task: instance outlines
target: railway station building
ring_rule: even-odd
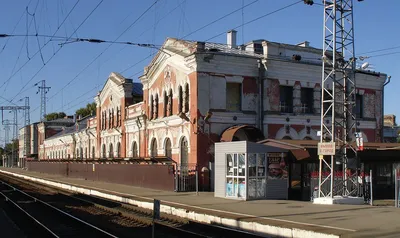
[[[246,140],[256,142],[266,139],[303,141],[307,140],[314,141],[320,140],[316,132],[320,129],[322,50],[311,46],[307,41],[294,45],[268,41],[262,39],[249,42],[243,45],[236,45],[236,31],[229,31],[227,35],[227,43],[223,44],[168,38],[139,78],[140,83],[133,79],[129,79],[116,72],[110,74],[101,90],[94,99],[97,105],[96,115],[78,120],[74,124],[39,142],[39,160],[65,159],[138,158],[166,157],[178,165],[193,167],[201,173],[205,172],[212,174],[214,170],[214,143]],[[358,69],[356,73],[357,91],[356,114],[358,118],[358,128],[365,142],[378,143],[383,141],[383,93],[387,75],[379,72]],[[212,190],[213,182],[208,182]]]

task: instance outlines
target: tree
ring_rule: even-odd
[[[8,143],[6,144],[4,149],[4,153],[8,154],[12,154],[13,149],[15,153],[18,153],[19,143],[19,142],[16,138],[12,143]]]
[[[57,119],[66,117],[66,114],[63,112],[54,112],[46,115],[46,120],[49,121]]]
[[[88,103],[86,106],[86,107],[81,108],[76,111],[76,115],[77,117],[81,116],[82,118],[87,116],[92,115],[96,113],[96,103]]]

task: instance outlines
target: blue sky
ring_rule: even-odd
[[[51,41],[43,47],[49,38],[37,37],[22,37],[0,38],[0,95],[5,98],[19,105],[24,105],[19,100],[29,95],[31,104],[31,122],[39,120],[39,109],[40,97],[34,84],[44,79],[51,88],[47,95],[50,99],[47,104],[47,112],[64,111],[68,114],[73,114],[76,109],[92,101],[97,91],[100,90],[111,71],[122,72],[125,77],[132,77],[135,81],[152,58],[144,59],[156,51],[152,49],[114,44],[72,43],[63,45],[59,51],[61,41]],[[167,37],[182,37],[226,14],[248,4],[246,8],[195,33],[185,39],[206,40],[239,25],[282,7],[296,2],[296,0],[212,0],[160,0],[120,37],[118,41],[128,41],[161,45]],[[400,110],[396,103],[400,72],[399,68],[400,48],[398,21],[395,11],[400,7],[400,1],[394,0],[378,1],[374,0],[365,0],[361,2],[354,1],[356,50],[357,55],[376,55],[388,53],[396,53],[391,55],[372,57],[367,60],[376,71],[384,72],[392,76],[391,83],[385,88],[385,114],[400,114]],[[96,38],[113,41],[123,32],[148,8],[153,4],[155,0],[102,0],[80,0],[74,9],[55,35],[65,37]],[[318,5],[309,6],[302,3],[238,28],[238,43],[259,39],[295,44],[307,40],[314,47],[322,47],[323,8]],[[52,35],[75,4],[77,0],[22,0],[12,1],[0,0],[0,33],[25,35],[29,34]],[[101,4],[76,32],[72,34],[100,1]],[[225,43],[227,37],[223,34],[210,41]],[[362,53],[397,46],[399,48],[367,54]],[[0,105],[11,105],[1,97]],[[34,53],[38,52],[39,47],[43,49],[33,58]],[[11,114],[7,113],[6,118],[11,119]],[[0,136],[4,136],[3,127]],[[21,122],[22,112],[18,118]],[[101,56],[94,60],[101,52]],[[27,6],[29,14],[25,11]]]

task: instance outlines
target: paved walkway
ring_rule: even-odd
[[[342,237],[400,237],[400,209],[396,209],[392,207],[373,207],[366,205],[315,205],[309,202],[305,202],[284,200],[271,200],[241,201],[218,198],[215,198],[213,193],[209,192],[201,192],[197,195],[194,193],[179,193],[155,190],[108,183],[90,181],[86,180],[32,172],[14,168],[0,168],[2,170],[40,178],[82,187],[90,188],[109,193],[119,195],[129,196],[137,200],[148,201],[155,199],[161,200],[161,203],[176,207],[185,208],[189,211],[199,212],[227,218],[232,218],[238,221],[254,222],[288,228],[295,228],[314,231],[326,234],[333,234]]]

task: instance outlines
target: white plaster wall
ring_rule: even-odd
[[[209,85],[209,94],[210,108],[215,109],[226,109],[226,79],[223,77],[210,76]],[[199,104],[200,104],[204,101],[199,100]],[[208,96],[204,95],[204,98]]]

